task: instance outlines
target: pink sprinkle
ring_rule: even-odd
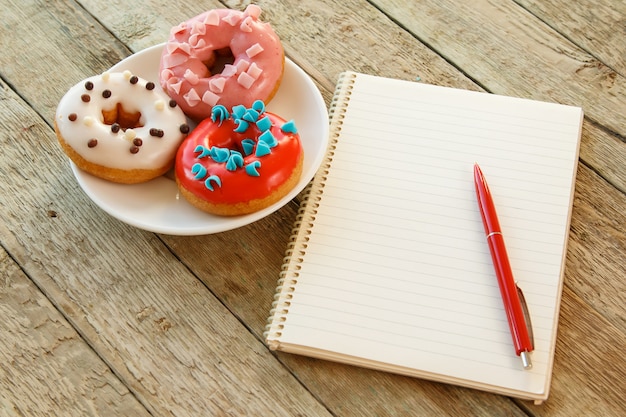
[[[176,26],[171,29],[170,33],[173,35],[175,35],[184,32],[186,29],[186,23],[184,22]]]
[[[216,10],[212,10],[210,11],[209,11],[204,21],[206,25],[214,26],[218,26],[220,21],[218,13]]]
[[[192,107],[196,106],[201,100],[201,99],[195,90],[194,88],[190,89],[188,93],[183,96],[183,97],[189,106]]]
[[[256,19],[260,16],[261,12],[261,8],[257,5],[251,4],[246,7],[244,13]]]
[[[168,80],[168,87],[177,94],[180,94],[181,89],[183,81],[175,77],[173,77]]]
[[[218,95],[210,91],[206,91],[203,96],[201,101],[211,106],[215,106],[219,100],[220,98]]]
[[[218,78],[212,78],[209,82],[209,88],[212,92],[217,93],[222,93],[225,85],[226,79],[227,78],[220,77]]]
[[[202,49],[206,47],[206,43],[204,38],[200,38],[194,46],[197,49]]]
[[[226,64],[221,74],[222,76],[226,77],[230,77],[234,76],[237,72],[237,68],[234,65],[230,64]]]
[[[161,73],[161,79],[168,81],[173,77],[174,73],[169,69],[164,69]]]
[[[246,53],[249,58],[251,58],[262,52],[264,50],[260,44],[258,43],[256,43],[246,50]]]
[[[260,78],[259,77],[263,71],[257,64],[253,62],[247,71],[248,75],[249,75],[256,80],[256,79]]]
[[[240,14],[236,11],[231,11],[228,15],[221,19],[226,22],[232,26],[234,26],[239,22],[241,18]]]
[[[244,72],[239,75],[237,79],[238,83],[244,87],[244,88],[249,89],[255,81],[253,77],[252,77],[248,74]]]
[[[205,26],[202,22],[196,21],[193,25],[191,32],[192,35],[199,35],[197,34],[204,35],[206,32],[206,24]]]
[[[252,32],[252,26],[253,20],[252,22],[252,17],[248,16],[246,17],[245,17],[240,26],[240,30],[247,33]]]
[[[237,73],[244,72],[247,70],[250,65],[250,62],[245,60],[239,60],[235,65],[237,69]]]
[[[167,44],[167,49],[169,53],[173,53],[178,51],[186,54],[190,54],[190,45],[186,43],[172,42]]]
[[[190,84],[195,85],[199,82],[199,76],[189,69],[187,69],[183,77],[188,81],[189,81]]]
[[[189,57],[187,55],[176,53],[178,54],[172,54],[166,55],[163,59],[163,64],[164,68],[171,68],[179,65],[187,61]]]

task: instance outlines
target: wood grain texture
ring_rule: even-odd
[[[274,415],[395,416],[403,415],[554,416],[587,415],[620,416],[626,414],[620,398],[626,390],[624,285],[626,158],[624,120],[623,40],[607,28],[624,20],[624,12],[601,0],[595,10],[586,0],[565,10],[561,0],[504,2],[401,1],[331,1],[261,0],[262,19],[270,21],[283,41],[287,54],[314,78],[328,104],[338,75],[346,69],[411,80],[582,105],[586,112],[574,207],[551,397],[542,407],[482,392],[280,353],[270,353],[261,341],[288,235],[296,215],[295,203],[248,227],[213,235],[189,237],[157,235],[132,228],[104,214],[78,187],[50,127],[57,102],[73,83],[110,67],[129,54],[166,40],[170,27],[212,7],[244,9],[250,0],[164,2],[157,0],[89,0],[56,2],[0,0],[3,16],[0,31],[0,142],[4,150],[0,158],[0,245],[0,266],[10,279],[0,283],[0,310],[14,318],[2,323],[1,358],[0,404],[20,405],[0,411],[13,416],[20,410],[59,413],[61,405],[72,405],[84,415]],[[23,358],[34,358],[32,374]],[[13,37],[13,27],[21,27],[20,37]],[[4,358],[20,366],[7,368]],[[43,392],[47,398],[34,404]]]
[[[517,0],[518,3],[538,18],[582,48],[619,74],[626,77],[626,46],[623,41],[626,31],[626,3],[622,1],[604,0],[581,0],[574,3],[566,0],[550,0],[546,1],[526,0]]]
[[[626,407],[621,400],[626,389],[626,366],[623,360],[623,347],[626,343],[625,333],[610,323],[567,286],[564,290],[561,307],[561,311],[552,384],[553,388],[550,399],[540,406],[527,405],[532,416],[610,416],[614,417],[623,416],[626,411]]]
[[[88,343],[153,415],[197,415],[204,412],[216,415],[222,413],[239,415],[258,411],[266,414],[291,416],[306,412],[315,415],[326,415],[326,411],[280,365],[258,340],[173,256],[156,236],[121,224],[93,206],[77,188],[74,180],[66,169],[67,162],[58,149],[54,133],[29,109],[2,84],[0,124],[5,132],[18,132],[18,135],[2,135],[5,161],[15,161],[15,166],[3,166],[2,195],[8,198],[2,208],[3,228],[3,245],[20,266],[54,303]],[[292,396],[282,396],[285,391],[291,392]],[[278,383],[267,384],[268,379]]]
[[[493,93],[580,106],[585,111],[586,123],[581,150],[581,159],[598,171],[609,181],[626,193],[626,170],[622,169],[626,162],[626,120],[623,116],[626,105],[626,74],[618,72],[513,2],[482,0],[461,3],[452,0],[427,2],[406,2],[399,0],[377,0],[373,3],[418,38],[448,60],[487,90]],[[586,27],[585,33],[602,34],[593,27]],[[610,48],[610,38],[597,41]],[[574,11],[579,7],[563,7]],[[589,7],[578,11],[596,9]],[[623,21],[616,28],[623,28]]]
[[[111,370],[95,353],[49,301],[35,286],[4,250],[0,248],[0,318],[0,330],[4,343],[0,343],[0,415],[49,416],[52,409],[65,416],[146,416],[150,415]]]
[[[244,414],[252,412],[288,416],[302,414],[327,415],[325,408],[317,403],[246,328],[167,249],[157,237],[119,223],[95,207],[79,189],[58,146],[53,131],[3,83],[0,119],[3,146],[2,187],[3,245],[26,273],[56,305],[83,337],[117,374],[153,415]],[[12,78],[17,89],[40,107],[47,97],[27,88],[30,78]],[[66,39],[66,31],[48,32],[45,39],[34,32],[32,38],[24,41],[33,44],[62,44]],[[58,48],[44,65],[60,66],[74,55],[72,50]],[[61,97],[67,87],[56,85],[55,96]],[[5,57],[19,57],[19,50],[12,49]],[[90,70],[86,65],[82,70],[86,77]],[[55,211],[55,217],[49,217],[48,211]]]

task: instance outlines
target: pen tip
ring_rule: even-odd
[[[526,351],[522,351],[520,354],[520,358],[521,358],[524,369],[528,370],[532,368],[532,362],[530,356],[530,352]]]

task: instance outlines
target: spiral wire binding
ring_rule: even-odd
[[[353,72],[348,71],[340,74],[334,94],[329,107],[330,129],[331,135],[325,158],[311,183],[307,187],[304,192],[284,257],[269,317],[263,335],[271,349],[277,349],[280,343],[275,340],[281,337],[295,287],[306,251],[309,238],[315,219],[329,170],[331,166],[339,136],[356,76]]]

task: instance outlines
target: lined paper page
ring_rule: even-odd
[[[546,393],[551,370],[561,289],[564,253],[568,232],[583,110],[578,108],[382,78],[359,74],[355,79],[330,168],[301,263],[280,342],[348,355],[359,365],[359,357],[377,364],[416,370],[418,375],[469,386],[496,387],[539,394]],[[473,163],[479,163],[489,183],[495,201],[516,280],[525,293],[531,315],[536,348],[532,355],[533,370],[524,371],[513,347],[476,200],[473,181]]]

